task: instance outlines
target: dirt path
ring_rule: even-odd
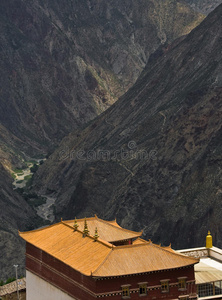
[[[38,206],[36,210],[38,215],[42,218],[51,222],[53,222],[55,218],[54,215],[54,206],[56,198],[48,197],[44,195],[41,196],[46,198],[48,198],[47,199],[46,203],[39,206]]]

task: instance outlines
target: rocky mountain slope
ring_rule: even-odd
[[[0,8],[0,49],[1,53],[0,68],[0,136],[15,136],[4,143],[5,147],[10,149],[16,155],[14,148],[31,156],[41,153],[46,153],[53,149],[66,134],[82,126],[106,109],[133,84],[146,64],[150,54],[156,50],[160,44],[187,33],[202,20],[203,16],[193,11],[186,5],[178,1],[152,0],[95,1],[91,0],[76,1],[40,0],[2,0]],[[9,130],[9,134],[5,135],[5,130]],[[7,153],[3,159],[8,159]]]
[[[0,280],[6,279],[10,277],[15,277],[15,270],[13,266],[15,264],[19,265],[18,271],[20,275],[24,275],[25,258],[24,256],[25,246],[22,240],[18,235],[18,229],[22,231],[30,229],[35,228],[39,222],[39,218],[37,218],[36,214],[24,200],[24,199],[11,189],[12,180],[1,164],[0,165],[0,207],[1,205],[0,214],[0,270],[1,268]]]
[[[204,245],[204,238],[208,229],[212,231],[215,245],[222,247],[221,201],[222,193],[221,178],[222,144],[221,139],[222,117],[222,58],[221,54],[222,38],[222,4],[187,36],[176,41],[172,44],[163,46],[151,56],[144,71],[133,87],[110,108],[79,133],[74,132],[65,138],[58,149],[40,168],[35,177],[34,189],[50,194],[57,198],[56,212],[58,217],[71,218],[78,216],[88,216],[95,213],[104,218],[117,218],[121,225],[138,230],[143,229],[145,237],[166,244],[172,243],[174,248]]]
[[[208,14],[213,10],[219,5],[222,3],[222,0],[183,0],[188,4],[195,10],[207,15]]]
[[[195,27],[204,18],[182,2],[169,0],[125,0],[121,1],[113,0],[108,1],[96,0],[69,1],[47,0],[2,0],[0,7],[0,117],[0,160],[1,164],[0,183],[1,188],[0,197],[0,204],[5,208],[1,210],[0,245],[2,254],[0,261],[1,276],[9,277],[14,271],[9,260],[13,257],[13,263],[22,264],[22,252],[24,248],[20,248],[21,241],[17,239],[17,229],[24,230],[36,225],[31,224],[29,218],[35,221],[36,215],[28,205],[12,188],[12,178],[4,171],[17,167],[21,167],[23,159],[47,153],[53,149],[67,133],[74,130],[78,135],[78,130],[88,122],[105,110],[135,82],[153,52],[162,44],[187,33]]]

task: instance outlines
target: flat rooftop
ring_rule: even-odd
[[[201,300],[208,299],[222,299],[222,250],[216,247],[209,248],[201,247],[202,248],[197,248],[178,250],[179,253],[194,257],[199,258],[199,262],[194,266],[196,283],[198,285],[199,297]]]

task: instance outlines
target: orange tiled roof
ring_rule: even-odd
[[[90,275],[103,261],[107,256],[112,249],[112,245],[106,242],[100,241],[95,242],[93,238],[89,236],[83,237],[83,234],[79,231],[74,231],[71,227],[67,225],[61,222],[42,229],[21,233],[20,231],[20,235],[23,239],[46,252],[75,269],[86,275]]]
[[[160,246],[156,245],[151,242],[141,243],[141,244],[122,246],[115,247],[109,255],[101,265],[91,275],[101,277],[115,276],[119,276],[128,274],[132,274],[148,272],[161,270],[172,269],[187,266],[194,264],[198,262],[198,260],[184,255],[180,255],[170,248],[164,248]]]
[[[147,241],[143,239],[139,238],[137,238],[137,239],[133,241],[133,245],[140,244],[147,243]]]
[[[95,232],[95,228],[97,227],[99,236],[101,239],[109,242],[113,242],[118,241],[131,239],[136,238],[142,235],[142,232],[137,232],[128,230],[123,228],[118,225],[116,221],[104,221],[96,216],[91,218],[86,218],[89,231],[89,234],[93,236]],[[77,228],[81,231],[83,231],[85,219],[79,219],[77,220],[79,227]],[[64,221],[64,223],[69,224],[67,225],[73,226],[74,222],[74,220],[69,220],[71,221]]]
[[[99,238],[96,242],[91,235],[83,237],[83,233],[79,229],[75,231],[70,224],[71,220],[55,224],[42,229],[21,233],[19,233],[22,238],[33,245],[44,251],[82,273],[89,276],[89,275],[101,277],[126,275],[175,268],[182,267],[194,264],[199,260],[177,253],[171,249],[161,247],[141,239],[139,239],[134,245],[120,246],[114,246],[108,242]],[[96,224],[102,223],[104,229],[105,220],[103,224],[98,218],[91,218],[92,223],[87,219],[88,228],[90,229],[90,222],[92,227]],[[77,220],[79,225],[84,223],[84,219]],[[111,224],[114,230],[119,227]],[[94,231],[90,233],[94,236]],[[121,231],[129,232],[123,229]],[[110,229],[106,231],[109,233]]]

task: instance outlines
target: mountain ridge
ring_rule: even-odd
[[[188,4],[194,9],[202,13],[207,15],[208,14],[213,10],[219,5],[222,3],[222,1],[220,0],[213,1],[205,0],[183,0]]]
[[[105,112],[94,120],[91,125],[77,135],[73,133],[64,139],[59,148],[39,170],[34,179],[35,189],[54,194],[57,198],[56,207],[58,217],[70,218],[74,214],[81,217],[95,213],[104,218],[117,218],[121,225],[138,230],[143,229],[145,237],[167,244],[171,242],[176,247],[198,246],[208,227],[216,229],[213,234],[217,244],[221,246],[219,217],[220,209],[220,197],[219,171],[214,173],[210,163],[218,170],[220,162],[219,150],[221,147],[219,138],[221,130],[221,104],[220,106],[222,81],[221,70],[221,26],[222,4],[195,29],[187,37],[172,45],[164,46],[155,54],[133,87]],[[100,150],[109,151],[109,159],[102,159],[97,155]],[[145,151],[146,159],[138,159],[139,151]],[[124,151],[130,155],[132,150],[134,155],[128,159],[124,159]],[[207,201],[208,197],[212,198],[212,203]],[[197,226],[199,232],[194,232]],[[217,153],[214,158],[213,150]],[[203,186],[209,187],[206,191]],[[202,178],[202,183],[197,174]]]
[[[163,174],[158,174],[160,155],[163,140],[153,141],[158,132],[164,133],[169,120],[170,112],[163,108],[156,114],[159,104],[151,99],[156,93],[160,96],[166,90],[172,88],[172,83],[164,81],[157,60],[164,63],[163,58],[186,37],[182,37],[169,46],[168,42],[188,32],[200,22],[204,17],[193,12],[180,1],[81,1],[63,1],[63,8],[58,0],[51,1],[3,0],[0,7],[0,28],[1,74],[0,107],[1,117],[0,132],[1,146],[0,155],[1,163],[0,167],[1,203],[6,209],[1,211],[0,246],[2,250],[1,265],[2,276],[11,276],[14,272],[9,261],[21,265],[20,269],[24,271],[24,246],[18,238],[17,229],[26,230],[43,225],[33,209],[12,187],[12,179],[9,174],[15,166],[20,168],[25,160],[52,151],[63,136],[72,131],[64,140],[59,148],[39,170],[35,177],[34,187],[36,191],[59,196],[57,202],[57,218],[63,216],[68,218],[70,214],[87,215],[97,212],[101,216],[109,219],[115,216],[128,228],[144,229],[144,235],[168,244],[168,239],[174,243],[180,231],[187,226],[176,216],[172,216],[160,207],[164,204],[163,191],[167,187],[156,183]],[[119,101],[99,117],[95,117],[104,110],[129,88],[137,78],[147,61],[150,57],[150,69],[146,69],[137,83],[122,99],[129,97],[130,103],[122,102],[120,111]],[[179,221],[181,229],[174,236],[158,231],[164,226],[157,223],[166,218],[165,230],[171,230],[169,223]],[[188,96],[187,103],[197,97],[207,97],[208,91],[201,90]],[[177,194],[179,178],[171,183],[166,199],[170,199],[172,190]],[[143,92],[143,86],[149,71],[150,93]],[[220,93],[215,90],[211,92],[213,102],[217,104]],[[143,106],[140,102],[140,97],[150,103]],[[70,4],[79,5],[76,11],[70,8]],[[101,159],[100,155],[106,155],[109,150],[109,158]],[[141,112],[150,110],[146,118]],[[45,175],[45,182],[40,182],[41,175]],[[191,52],[185,60],[193,59]],[[145,157],[140,157],[140,150],[144,152]],[[164,72],[167,76],[170,63]],[[105,51],[101,57],[100,47]],[[149,224],[146,219],[148,215],[151,218]],[[181,139],[177,147],[184,144]],[[215,159],[221,158],[216,152]],[[148,21],[147,14],[153,16]],[[157,214],[157,222],[152,218]],[[159,50],[150,56],[159,46]],[[148,196],[154,201],[146,200]],[[189,235],[185,232],[186,240]],[[28,188],[27,193],[32,191]]]
[[[1,102],[0,107],[1,117],[0,122],[12,135],[21,140],[19,148],[28,156],[45,155],[57,146],[61,139],[71,131],[80,128],[114,103],[118,97],[126,91],[135,81],[145,65],[149,56],[164,41],[173,39],[188,32],[204,18],[178,1],[132,1],[118,2],[114,0],[108,2],[100,1],[64,1],[62,9],[59,1],[27,1],[23,0],[9,1],[3,0],[0,10],[1,20],[0,28],[1,34],[1,49],[2,53],[0,82],[3,88],[0,92]]]

